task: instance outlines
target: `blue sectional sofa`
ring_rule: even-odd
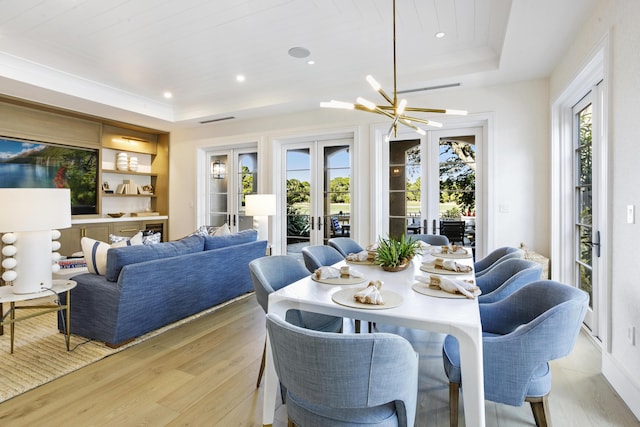
[[[250,261],[265,255],[267,241],[257,241],[257,231],[247,230],[238,233],[224,236],[190,236],[180,240],[152,245],[127,246],[108,250],[105,276],[90,273],[77,275],[71,278],[79,284],[71,291],[71,333],[104,342],[109,346],[117,347],[141,335],[254,290],[247,265]]]

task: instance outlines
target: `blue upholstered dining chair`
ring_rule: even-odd
[[[548,397],[551,387],[551,372],[548,361],[566,356],[572,351],[587,309],[589,296],[584,291],[568,285],[548,280],[540,280],[528,284],[509,296],[499,301],[487,304],[479,304],[483,331],[483,359],[485,400],[521,407],[525,401],[530,402],[536,425],[540,427],[550,425],[551,419],[549,411]],[[450,387],[450,408],[451,426],[457,426],[459,386],[461,382],[460,359],[458,341],[452,336],[446,336],[443,347],[443,363]]]
[[[257,300],[265,312],[268,313],[268,300],[269,294],[282,288],[310,274],[305,267],[294,257],[280,255],[278,256],[269,256],[256,259],[249,263],[249,269]],[[329,332],[342,332],[343,318],[294,310],[289,310],[286,315],[286,321],[300,327]],[[259,387],[264,370],[266,349],[266,340],[257,382],[257,387]]]
[[[323,245],[315,245],[302,248],[302,254],[305,265],[309,272],[313,272],[321,266],[328,266],[344,260],[344,256],[336,249],[332,247]]]
[[[328,240],[328,245],[336,249],[344,257],[351,253],[358,253],[364,250],[356,241],[348,237],[336,237]]]
[[[487,303],[497,301],[506,297],[527,284],[541,279],[542,269],[542,265],[533,261],[521,259],[508,259],[488,269],[485,274],[476,277],[476,285],[480,288],[482,292],[478,299],[479,303]]]
[[[449,245],[450,242],[447,236],[443,235],[429,234],[415,234],[409,236],[415,240],[420,240],[431,245],[438,246],[444,246]]]
[[[515,258],[520,259],[524,258],[524,251],[518,248],[505,246],[496,249],[483,258],[474,263],[474,269],[476,277],[477,277],[485,273],[487,269],[505,260]]]
[[[408,341],[399,335],[383,333],[361,334],[331,334],[303,329],[282,321],[277,315],[267,314],[267,325],[276,372],[281,384],[287,389],[286,402],[289,425],[330,427],[363,425],[370,426],[414,426],[417,400],[418,356]]]

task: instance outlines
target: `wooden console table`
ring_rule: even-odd
[[[10,353],[13,353],[14,345],[14,335],[15,323],[50,312],[58,312],[66,310],[64,328],[64,332],[67,351],[70,349],[70,291],[78,284],[74,281],[70,280],[57,280],[53,279],[51,288],[44,289],[40,292],[27,294],[14,294],[11,286],[0,286],[0,305],[4,303],[10,303],[10,308],[0,319],[0,328],[6,325],[10,325]],[[16,302],[21,302],[33,300],[63,293],[67,293],[66,305],[60,304],[59,300],[56,304],[43,304],[16,306]],[[16,318],[16,311],[21,309],[32,309],[37,310],[37,312]]]

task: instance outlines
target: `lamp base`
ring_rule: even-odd
[[[16,244],[17,251],[15,257],[17,264],[16,269],[17,277],[12,283],[12,292],[15,294],[28,294],[41,292],[43,288],[51,288],[52,284],[52,249],[51,230],[46,230],[42,231],[35,231],[15,232],[16,238]]]

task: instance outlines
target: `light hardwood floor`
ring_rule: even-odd
[[[265,333],[264,313],[251,296],[144,342],[8,401],[0,404],[0,426],[231,426],[261,426],[263,386],[257,390],[255,385]],[[553,387],[551,397],[552,417],[555,427],[620,426],[640,426],[640,424],[599,373],[600,353],[587,336],[582,333],[570,357],[553,362]],[[440,355],[442,335],[381,326],[381,330],[398,333],[409,339],[420,354],[419,405],[416,425],[448,427],[448,392]],[[529,406],[511,407],[486,402],[487,426],[534,426]],[[274,427],[286,426],[286,406],[278,405]],[[462,413],[460,426],[465,425]]]

